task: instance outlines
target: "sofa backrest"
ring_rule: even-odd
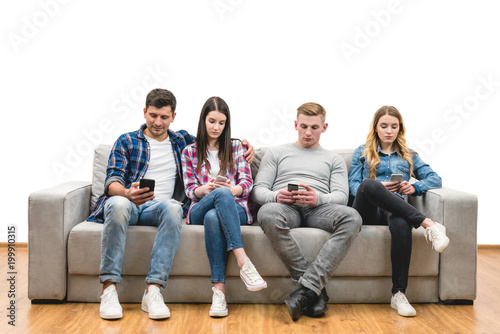
[[[99,197],[104,191],[104,183],[106,175],[106,171],[109,157],[112,145],[102,144],[95,148],[94,155],[92,186],[91,211]],[[255,156],[251,165],[252,177],[255,179],[262,159],[269,147],[264,147],[262,148],[257,148],[255,152]],[[354,149],[335,149],[333,151],[341,156],[345,160],[347,168],[349,169]]]

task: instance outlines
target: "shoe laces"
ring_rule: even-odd
[[[402,292],[398,292],[394,297],[396,302],[396,304],[410,304],[406,297]]]
[[[161,293],[155,291],[150,293],[152,294],[151,298],[151,305],[159,306],[163,306],[164,305],[164,301],[162,296]]]
[[[110,304],[119,303],[116,291],[112,290],[114,291],[108,291],[101,296],[101,299],[102,303],[106,304]]]
[[[433,243],[435,239],[437,239],[439,236],[438,226],[437,224],[433,226],[426,229],[425,232],[426,243],[427,242],[429,241]]]
[[[262,280],[262,278],[258,273],[253,264],[248,260],[243,266],[242,269],[245,274],[252,283]]]
[[[222,291],[219,290],[215,288],[212,288],[213,293],[214,292],[212,300],[212,308],[217,309],[225,309],[225,297]]]

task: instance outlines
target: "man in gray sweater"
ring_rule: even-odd
[[[343,159],[334,153],[321,147],[319,143],[321,134],[325,132],[328,126],[325,122],[326,110],[318,103],[305,103],[298,108],[295,128],[298,132],[298,140],[294,143],[271,148],[262,159],[252,194],[254,201],[261,205],[257,218],[271,245],[290,273],[293,280],[302,286],[286,297],[285,302],[292,319],[296,321],[301,315],[322,316],[327,310],[328,296],[325,289],[326,283],[332,276],[335,269],[344,257],[361,228],[362,220],[357,211],[347,206],[349,192],[348,187],[347,168]],[[312,263],[307,261],[297,243],[290,234],[290,229],[299,227],[310,227],[319,228],[332,233]]]

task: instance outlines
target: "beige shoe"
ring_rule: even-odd
[[[430,240],[434,249],[440,253],[446,249],[449,244],[449,239],[446,235],[446,229],[443,225],[436,222],[433,226],[425,229],[425,234],[426,240]]]
[[[224,293],[214,287],[212,287],[213,295],[212,300],[212,304],[210,309],[209,314],[212,317],[224,317],[228,315],[228,312],[227,305]]]
[[[101,296],[100,311],[100,317],[104,319],[119,319],[123,316],[122,312],[122,308],[119,302],[117,293],[115,285],[112,284],[106,288]]]
[[[258,291],[267,288],[267,284],[262,278],[251,261],[247,258],[240,272],[240,276],[249,291]]]
[[[144,311],[149,313],[149,318],[154,319],[164,319],[170,317],[170,312],[167,306],[165,305],[163,296],[160,292],[160,290],[157,286],[151,285],[147,294],[145,290],[142,300],[141,309]]]
[[[416,310],[411,306],[406,297],[402,292],[397,292],[396,294],[392,296],[391,301],[391,307],[396,310],[397,310],[398,314],[405,317],[414,317],[416,314]]]

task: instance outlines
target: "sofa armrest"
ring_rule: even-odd
[[[29,197],[28,214],[29,234],[28,238],[29,256],[29,268],[28,297],[32,300],[63,300],[66,296],[67,270],[67,242],[69,233],[74,226],[83,221],[88,217],[90,209],[91,185],[87,182],[76,182],[66,183],[47,189],[31,193]]]
[[[428,191],[423,197],[410,197],[409,202],[425,215],[430,218],[443,224],[446,228],[447,236],[451,239],[448,247],[440,256],[439,283],[439,296],[442,301],[465,300],[474,300],[476,296],[477,244],[477,216],[478,204],[476,195],[445,188]]]

